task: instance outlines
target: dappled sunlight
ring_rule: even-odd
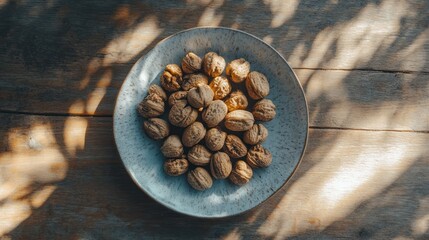
[[[238,240],[243,239],[240,233],[240,231],[238,227],[236,227],[230,231],[229,232],[229,233],[221,238],[223,240]]]
[[[97,108],[102,100],[106,93],[106,88],[104,87],[100,87],[102,88],[97,88],[92,91],[88,97],[86,108],[86,112],[91,115],[92,115],[96,112]]]
[[[103,66],[110,66],[115,63],[127,63],[143,50],[151,43],[161,34],[162,30],[159,26],[159,22],[157,16],[150,15],[145,17],[144,21],[138,24],[134,27],[128,30],[120,36],[115,38],[110,42],[106,46],[102,51],[105,55],[103,62]]]
[[[86,101],[79,99],[72,103],[69,108],[68,113],[73,114],[87,114],[94,115],[98,107],[106,93],[107,89],[110,85],[112,80],[112,72],[111,68],[106,68],[100,78],[97,82],[95,87],[88,96]],[[88,80],[85,80],[85,83],[89,81],[89,77]]]
[[[266,35],[268,36],[263,37],[263,39],[262,39],[265,43],[270,44],[273,42],[273,37],[270,35]]]
[[[133,12],[131,8],[133,8],[128,4],[124,4],[126,5],[119,6],[112,17],[115,22],[120,25],[123,26],[129,27],[136,22],[139,16],[140,15],[135,12]]]
[[[337,71],[335,75],[330,72],[324,71],[318,71],[313,74],[309,81],[302,80],[307,83],[306,86],[307,93],[306,96],[309,101],[314,101],[323,95],[323,97],[327,98],[328,100],[342,102],[348,102],[348,96],[347,91],[344,87],[344,83],[343,81],[348,74],[349,76],[349,71]]]
[[[41,206],[48,198],[52,194],[56,187],[53,183],[63,180],[66,176],[68,165],[66,159],[60,150],[58,144],[55,139],[52,127],[49,123],[35,124],[28,129],[17,128],[9,130],[8,139],[8,147],[9,151],[0,153],[0,219],[2,223],[0,226],[0,236],[10,231],[31,215],[32,210]]]
[[[429,214],[427,214],[423,216],[415,220],[415,221],[412,226],[413,234],[414,235],[418,237],[428,232],[429,230]]]
[[[342,219],[349,215],[361,204],[382,191],[396,180],[421,156],[427,154],[429,148],[427,134],[416,134],[398,139],[400,133],[371,132],[366,138],[361,138],[366,135],[355,131],[339,132],[335,142],[328,148],[317,149],[306,156],[307,159],[320,160],[312,168],[307,171],[293,183],[269,217],[259,229],[259,233],[266,237],[272,237],[279,239],[299,234],[311,230],[321,231],[334,222]],[[317,159],[322,155],[323,159]],[[403,145],[398,145],[399,141]]]
[[[153,15],[149,15],[140,23],[128,30],[126,32],[110,41],[100,52],[104,54],[104,58],[93,58],[88,64],[86,73],[80,82],[80,89],[83,89],[87,87],[92,77],[100,70],[111,67],[114,64],[120,64],[128,62],[135,57],[155,40],[160,35],[163,30],[159,26],[157,17]],[[110,76],[111,78],[111,71]]]
[[[287,58],[288,63],[292,66],[300,66],[302,63],[303,59],[305,56],[308,50],[307,50],[305,45],[302,41],[295,46],[295,47],[292,53],[290,54],[288,60]],[[307,77],[306,78],[307,80]]]
[[[413,238],[409,237],[402,236],[398,236],[396,237],[395,237],[391,240],[413,240]]]
[[[270,7],[272,14],[272,19],[270,27],[275,28],[277,28],[281,26],[294,16],[295,11],[296,11],[299,4],[299,0],[292,0],[288,1],[280,0],[264,0],[264,3],[270,5]]]
[[[64,134],[63,132],[65,148],[71,156],[75,156],[77,151],[79,150],[83,150],[85,148],[85,144],[86,134],[88,124],[88,120],[82,117],[68,117],[64,124]]]
[[[338,36],[337,43],[336,56],[325,65],[335,68],[352,68],[359,67],[371,60],[374,55],[378,50],[382,50],[388,47],[395,41],[400,29],[400,22],[402,18],[413,11],[408,2],[404,0],[400,1],[384,1],[378,6],[370,3],[362,9],[358,15],[348,22],[337,25],[332,33]]]
[[[411,227],[413,236],[418,237],[419,237],[429,232],[429,196],[419,200],[419,204],[416,218]]]
[[[423,70],[427,61],[426,51],[423,51],[425,43],[426,44],[428,44],[429,34],[429,28],[423,32],[407,47],[403,49],[398,53],[398,57],[402,60],[401,63],[402,67],[405,68],[413,67],[414,68],[418,71]],[[410,62],[414,64],[417,62],[418,66],[409,66]],[[409,61],[413,59],[418,61]]]
[[[8,0],[0,0],[0,9],[4,6],[10,1]]]
[[[362,67],[372,60],[375,55],[384,53],[395,41],[401,30],[401,20],[407,17],[414,16],[417,10],[407,1],[403,0],[401,1],[383,1],[378,5],[370,3],[363,7],[356,16],[349,20],[344,22],[339,22],[325,28],[317,34],[313,41],[306,57],[303,57],[305,48],[304,44],[297,44],[289,56],[289,60],[294,67],[317,68],[350,69]],[[418,68],[424,67],[425,51],[421,51],[427,35],[423,32],[416,41],[414,47],[409,47],[405,50],[401,51],[400,56],[421,49],[416,56],[424,61],[417,61],[424,65]],[[406,62],[404,58],[402,62]]]
[[[377,237],[390,230],[396,239],[425,238],[429,230],[429,199],[421,181],[427,181],[424,171],[429,153],[429,112],[423,109],[429,108],[428,53],[429,29],[427,25],[427,3],[404,0],[365,1],[358,3],[334,0],[316,2],[269,0],[257,1],[191,0],[174,3],[122,1],[89,2],[82,5],[53,0],[41,3],[0,0],[0,12],[6,21],[0,28],[5,37],[7,53],[1,54],[4,74],[0,97],[6,127],[2,132],[5,146],[0,146],[0,238],[23,238],[35,233],[41,238],[56,234],[60,237],[97,238],[121,236],[125,233],[132,237],[140,235],[170,238],[177,232],[179,237],[235,239],[267,238],[282,239],[294,236],[316,238],[353,236],[362,238]],[[291,180],[262,205],[242,215],[220,220],[193,219],[174,213],[151,200],[134,185],[121,164],[114,144],[111,115],[120,86],[133,64],[161,39],[176,32],[198,26],[224,26],[249,32],[276,48],[294,69],[305,91],[309,107],[310,135],[305,157]],[[219,204],[226,199],[238,198],[245,191],[237,191],[236,196],[212,196],[212,203]],[[385,225],[404,218],[404,223]],[[173,231],[162,231],[167,225]],[[387,229],[376,230],[380,225]],[[398,225],[398,232],[391,231]]]
[[[306,69],[297,69],[296,73],[304,87],[310,110],[310,124],[313,126],[331,126],[366,129],[426,130],[429,126],[429,121],[423,121],[429,117],[428,113],[420,110],[420,107],[426,105],[429,107],[429,97],[426,93],[429,89],[426,76],[412,73],[403,73],[395,74],[379,72],[358,71],[354,72],[346,70],[329,70],[329,71]]]
[[[223,18],[223,14],[221,13],[217,13],[217,9],[223,5],[224,1],[225,0],[213,0],[205,9],[201,15],[201,16],[198,22],[197,26],[219,26]]]

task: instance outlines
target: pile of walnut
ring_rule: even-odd
[[[250,63],[242,58],[234,60],[226,65],[224,58],[213,52],[207,53],[203,59],[190,51],[181,62],[182,68],[175,64],[167,65],[160,79],[162,88],[154,84],[149,87],[148,94],[138,106],[138,111],[146,120],[142,126],[149,137],[155,140],[165,139],[161,148],[161,153],[165,156],[164,169],[167,174],[173,176],[178,176],[187,172],[187,180],[193,188],[201,191],[210,188],[213,183],[212,177],[216,179],[224,179],[229,178],[232,183],[239,185],[247,184],[254,174],[252,168],[263,168],[271,165],[272,159],[271,152],[260,144],[268,138],[268,130],[260,123],[255,123],[255,120],[264,122],[272,120],[276,114],[276,108],[272,101],[264,98],[269,94],[269,82],[263,74],[255,71],[250,72]],[[168,122],[159,118],[165,111],[168,102]],[[227,77],[221,76],[226,66]],[[249,100],[243,92],[247,92]]]

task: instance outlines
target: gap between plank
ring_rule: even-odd
[[[374,129],[356,128],[338,127],[317,126],[309,126],[310,129],[327,130],[338,130],[359,131],[378,132],[395,132],[414,133],[425,133],[425,134],[429,133],[429,130],[405,130],[387,129]]]
[[[27,115],[31,115],[51,117],[57,116],[62,117],[72,117],[105,118],[111,118],[114,116],[110,114],[95,115],[85,114],[56,113],[35,113],[31,112],[21,111],[1,110],[0,108],[0,114],[4,113],[5,114]],[[339,127],[317,126],[309,126],[310,129],[327,130],[338,130],[342,131],[346,130],[350,131],[361,131],[384,132],[394,132],[415,133],[423,133],[428,134],[429,130],[406,130],[384,129],[375,129],[355,128]]]
[[[396,74],[394,73],[407,74],[429,74],[429,71],[422,71],[404,70],[406,71],[390,70],[375,69],[367,68],[355,68],[351,69],[341,68],[316,68],[296,67],[292,67],[292,69],[297,70],[312,70],[331,71],[361,71],[374,72],[391,73]]]

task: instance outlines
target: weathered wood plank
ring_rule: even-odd
[[[427,29],[429,6],[426,1],[396,2],[384,1],[377,3],[370,1],[348,2],[312,1],[298,2],[280,2],[274,1],[242,3],[241,1],[214,2],[204,1],[192,1],[177,3],[161,3],[149,1],[108,1],[79,4],[73,4],[66,1],[47,4],[40,2],[30,3],[9,1],[0,8],[1,19],[0,28],[2,39],[2,62],[11,67],[22,68],[13,64],[23,65],[29,70],[34,67],[40,70],[60,73],[70,70],[69,66],[74,64],[85,68],[89,60],[95,57],[106,58],[117,57],[123,60],[133,57],[141,51],[147,51],[146,45],[163,38],[175,32],[188,28],[207,25],[233,27],[250,32],[271,43],[290,59],[294,67],[312,68],[316,67],[333,68],[366,68],[397,71],[429,71],[427,56],[429,50]],[[143,46],[137,46],[132,50],[123,45],[108,45],[136,27],[142,27],[142,32],[131,37],[137,37],[141,34],[153,36],[140,39]],[[97,18],[93,17],[93,12],[97,12]]]
[[[183,216],[161,206],[138,189],[127,174],[116,153],[113,141],[110,118],[104,118],[19,116],[11,114],[0,114],[2,128],[0,132],[2,141],[0,159],[0,233],[15,239],[42,238],[121,238],[139,239],[143,238],[245,238],[283,238],[293,236],[315,238],[325,237],[382,238],[404,237],[427,238],[427,217],[429,186],[429,134],[424,133],[342,130],[311,130],[305,157],[292,181],[275,195],[256,209],[243,215],[219,220],[204,220]]]
[[[348,71],[296,70],[297,74],[304,88],[309,105],[310,125],[317,127],[332,127],[366,129],[429,131],[429,89],[428,74],[411,74],[359,71]]]
[[[295,70],[305,90],[309,105],[310,121],[310,126],[368,129],[411,130],[416,131],[429,131],[429,93],[428,74],[411,74],[370,71],[313,70],[301,69]],[[116,97],[121,79],[116,79],[117,84],[107,87],[95,87],[90,90],[79,90],[76,86],[53,88],[41,85],[37,82],[24,80],[18,84],[12,83],[0,83],[0,109],[14,111],[54,113],[67,113],[105,115],[111,115],[113,111]],[[31,89],[31,96],[21,97],[21,89]]]
[[[256,2],[244,4],[240,1],[217,2],[191,1],[184,3],[156,3],[149,1],[128,2],[112,1],[76,3],[58,2],[47,4],[40,2],[30,3],[9,1],[0,7],[0,110],[42,113],[75,113],[107,115],[112,114],[114,101],[121,83],[134,62],[164,37],[184,29],[201,25],[217,25],[238,28],[252,33],[270,43],[282,53],[295,68],[364,69],[375,69],[400,73],[377,73],[300,70],[304,83],[309,78],[307,94],[317,102],[310,102],[312,125],[319,126],[365,128],[383,129],[388,126],[382,124],[389,120],[388,127],[392,129],[411,129],[428,131],[428,122],[414,120],[413,114],[427,108],[427,93],[426,75],[419,71],[429,72],[428,41],[429,3],[424,1],[394,3],[389,1],[331,2],[318,1],[302,2],[276,1]],[[317,99],[320,95],[319,85],[332,86],[325,95],[329,99]],[[361,119],[353,114],[371,113],[369,124],[353,119]],[[392,92],[399,99],[405,98],[405,104],[395,106],[391,96]],[[329,113],[338,110],[336,114],[317,115],[313,110]],[[382,116],[372,117],[373,109],[379,109]],[[337,91],[344,83],[345,93]],[[334,100],[336,109],[328,112]],[[391,79],[399,89],[392,89]],[[360,86],[362,94],[352,88]],[[418,73],[412,74],[401,74],[410,71]],[[376,84],[385,85],[386,91]],[[95,11],[98,17],[92,17]]]

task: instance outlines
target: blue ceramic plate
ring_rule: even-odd
[[[194,28],[177,33],[163,40],[144,56],[137,61],[126,78],[118,95],[114,115],[114,136],[119,153],[128,172],[137,185],[150,196],[163,205],[178,212],[193,216],[209,218],[224,217],[239,214],[255,207],[271,196],[284,185],[294,172],[302,157],[306,144],[308,129],[308,111],[305,97],[302,88],[293,71],[284,58],[273,48],[254,36],[242,31],[225,28]],[[172,63],[180,64],[182,58],[190,50],[202,57],[207,52],[212,51],[216,52],[225,58],[226,62],[239,58],[244,58],[251,63],[251,70],[256,70],[266,75],[270,83],[270,93],[268,97],[277,105],[277,114],[275,119],[265,124],[269,132],[269,137],[263,144],[272,152],[273,160],[271,167],[263,169],[255,169],[253,177],[249,183],[241,187],[235,186],[227,180],[216,180],[211,189],[201,192],[193,190],[186,181],[186,176],[170,177],[163,172],[162,164],[164,159],[160,151],[161,141],[155,141],[147,137],[142,129],[143,119],[137,115],[136,106],[146,96],[149,85],[153,83],[159,84],[160,75],[167,64]]]

